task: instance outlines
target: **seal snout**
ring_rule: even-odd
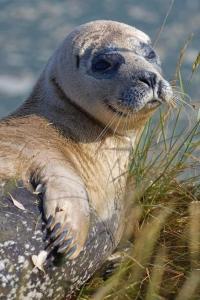
[[[143,83],[147,85],[147,86],[153,90],[155,90],[155,87],[157,83],[157,77],[156,73],[148,71],[144,71],[146,70],[142,71],[138,74],[138,80]]]
[[[128,111],[133,112],[139,112],[143,108],[152,109],[157,108],[160,104],[164,103],[168,103],[172,97],[172,90],[170,84],[165,80],[162,77],[159,73],[147,70],[141,70],[134,73],[129,84],[126,88],[121,91],[119,99],[120,107]]]

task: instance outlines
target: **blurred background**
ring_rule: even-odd
[[[26,99],[45,64],[50,56],[67,34],[77,25],[96,19],[109,19],[124,22],[136,27],[146,32],[154,41],[170,6],[171,0],[64,0],[20,0],[16,1],[10,0],[0,0],[0,114],[0,118],[13,110],[22,102]],[[180,51],[192,33],[193,37],[185,53],[182,68],[182,73],[188,93],[192,98],[194,102],[200,102],[200,71],[192,77],[192,82],[188,83],[191,73],[192,64],[200,50],[200,0],[175,0],[172,8],[168,17],[164,28],[156,45],[157,50],[161,58],[165,75],[169,80],[173,79]]]

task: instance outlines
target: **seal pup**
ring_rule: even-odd
[[[76,258],[83,249],[89,233],[92,229],[90,225],[91,210],[104,225],[110,237],[114,249],[121,238],[124,227],[126,209],[125,194],[130,153],[135,146],[145,123],[159,105],[163,103],[169,103],[172,96],[172,91],[170,85],[162,76],[159,58],[153,49],[149,38],[146,34],[135,28],[118,22],[100,20],[81,25],[71,32],[49,60],[30,96],[25,103],[9,116],[0,122],[0,178],[22,178],[27,187],[40,194],[43,200],[44,215],[50,232],[51,244],[52,248],[72,259]]]

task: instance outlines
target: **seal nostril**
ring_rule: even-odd
[[[155,88],[156,83],[157,79],[157,75],[156,74],[152,72],[148,72],[144,71],[145,72],[140,73],[138,77],[139,81],[143,82],[144,83],[153,89]]]
[[[144,77],[145,78],[140,78],[139,80],[147,85],[151,87],[152,85],[150,80]]]

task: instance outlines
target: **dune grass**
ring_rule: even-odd
[[[129,241],[128,248],[124,246],[119,250],[120,262],[112,275],[107,278],[106,272],[110,267],[109,263],[105,264],[102,271],[98,272],[82,289],[78,299],[82,300],[91,299],[99,300],[104,299],[134,299],[143,300],[166,299],[187,300],[200,299],[200,157],[199,153],[200,139],[200,125],[199,114],[190,103],[186,105],[186,95],[180,69],[180,60],[176,74],[179,84],[179,104],[168,112],[160,110],[154,119],[150,120],[144,130],[138,145],[133,154],[130,169],[130,176],[134,177],[135,187],[131,199],[134,212],[128,221],[129,228],[127,239]],[[192,66],[192,73],[196,72],[199,62],[199,55]],[[181,56],[185,54],[181,51]]]

